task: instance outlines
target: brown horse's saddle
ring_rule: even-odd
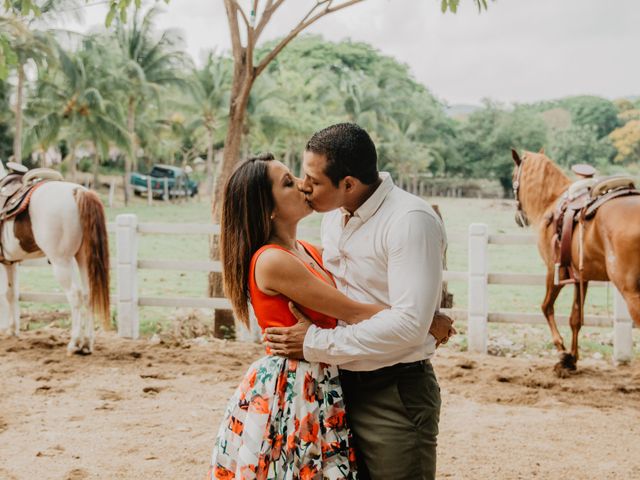
[[[19,214],[27,208],[32,194],[35,188],[43,182],[54,180],[62,180],[62,175],[58,172],[52,169],[40,168],[29,170],[21,164],[10,162],[6,163],[10,171],[7,175],[0,180],[0,223]]]
[[[559,200],[553,216],[549,221],[554,223],[555,233],[553,240],[556,258],[554,281],[556,285],[574,283],[579,280],[579,275],[573,270],[571,251],[573,232],[576,225],[592,219],[596,214],[599,207],[608,201],[623,196],[640,195],[640,191],[636,189],[633,178],[623,175],[606,177],[590,179],[586,184],[584,180],[580,180],[573,185],[569,189]]]

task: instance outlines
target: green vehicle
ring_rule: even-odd
[[[198,193],[198,183],[188,177],[187,172],[182,168],[170,165],[156,164],[148,175],[135,172],[131,173],[130,183],[134,191],[135,195],[148,195],[148,190],[150,186],[153,198],[161,198],[166,200],[174,197],[187,196],[192,197]]]

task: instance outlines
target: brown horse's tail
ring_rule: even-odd
[[[111,326],[109,290],[109,254],[105,212],[102,202],[94,192],[82,189],[76,189],[75,194],[82,230],[82,239],[81,252],[86,262],[89,282],[90,296],[90,307],[95,317],[100,317],[104,330],[109,330]]]

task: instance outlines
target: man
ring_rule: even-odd
[[[377,170],[377,153],[371,137],[355,124],[336,124],[316,133],[308,142],[303,160],[304,180],[301,187],[315,211],[327,212],[322,223],[323,264],[333,274],[338,289],[357,301],[386,304],[390,307],[363,323],[331,329],[320,329],[310,323],[295,308],[291,310],[303,321],[292,327],[267,329],[266,340],[273,353],[305,359],[339,365],[349,419],[354,435],[360,478],[378,480],[404,480],[435,479],[436,445],[440,407],[439,386],[429,359],[435,351],[437,341],[428,331],[439,302],[442,279],[442,262],[446,243],[444,229],[439,217],[426,202],[394,186],[390,176]]]

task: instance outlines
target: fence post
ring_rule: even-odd
[[[153,201],[152,181],[150,176],[148,176],[147,179],[147,202],[149,206],[151,206],[153,202]]]
[[[613,358],[616,363],[626,363],[631,362],[633,354],[633,344],[632,329],[633,323],[625,301],[618,289],[614,287],[614,310],[613,327],[614,331],[613,340]]]
[[[137,278],[137,216],[133,214],[120,214],[116,218],[117,277],[117,294],[118,298],[117,311],[118,335],[122,337],[136,339],[139,335],[138,301]]]
[[[473,224],[469,226],[468,249],[468,346],[470,352],[486,353],[488,332],[487,328],[488,314],[488,230],[487,224]]]

